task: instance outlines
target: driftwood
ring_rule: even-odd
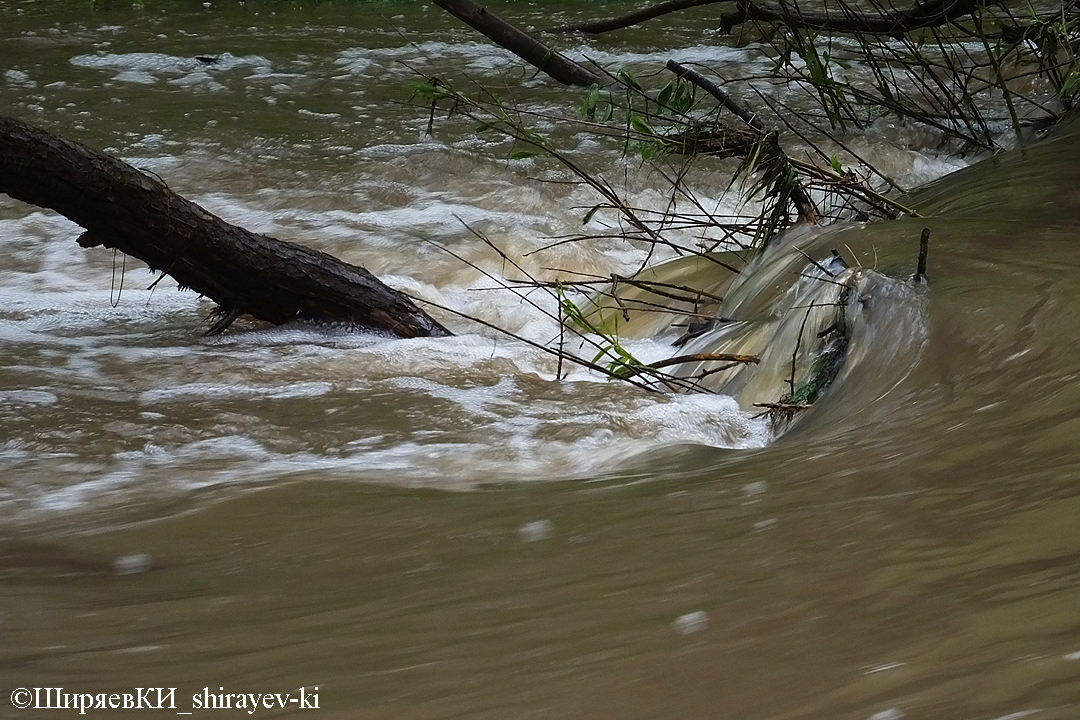
[[[327,254],[250,231],[228,223],[170,190],[164,181],[94,149],[48,133],[16,119],[0,116],[0,192],[22,201],[55,210],[87,230],[77,241],[83,247],[106,246],[140,259],[150,267],[173,277],[182,288],[190,288],[218,303],[220,319],[209,334],[220,332],[243,313],[278,325],[296,319],[342,321],[407,337],[449,335],[448,331],[417,307],[407,296],[386,286],[363,267],[347,264]]]
[[[512,52],[561,83],[588,87],[594,84],[605,84],[603,79],[583,66],[570,60],[496,15],[472,0],[433,0],[437,5],[483,34],[500,46]]]

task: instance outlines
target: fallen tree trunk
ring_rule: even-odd
[[[252,232],[226,222],[170,190],[163,181],[104,153],[48,133],[16,119],[0,116],[0,191],[16,199],[55,210],[87,230],[77,241],[83,247],[105,246],[119,250],[174,278],[182,288],[190,288],[218,303],[221,319],[208,334],[221,332],[242,313],[277,324],[299,319],[348,322],[406,337],[449,335],[447,330],[417,307],[407,296],[385,285],[364,268],[346,263],[322,252]]]
[[[830,11],[820,12],[803,12],[796,3],[780,2],[778,6],[763,5],[750,0],[667,0],[619,17],[560,27],[556,31],[600,34],[635,25],[663,15],[700,6],[734,1],[738,8],[733,12],[724,14],[720,22],[720,30],[730,33],[735,26],[753,21],[782,24],[792,28],[843,33],[889,36],[898,36],[925,28],[941,26],[971,14],[978,7],[985,4],[985,0],[923,0],[905,11],[872,4],[868,7],[850,6],[842,2]]]
[[[473,0],[433,0],[437,5],[483,34],[500,46],[512,52],[561,83],[588,87],[594,84],[605,84],[602,78],[581,65],[565,57],[504,20]]]
[[[751,21],[781,24],[791,28],[850,34],[900,37],[904,34],[931,27],[940,27],[972,14],[976,9],[986,4],[986,0],[926,0],[907,10],[901,11],[880,9],[860,10],[843,4],[838,11],[820,13],[802,12],[796,4],[773,7],[756,3],[751,0],[737,0],[737,10],[721,17],[720,28],[723,32],[731,32],[734,27]]]
[[[669,0],[656,5],[652,5],[631,13],[614,18],[564,26],[556,28],[556,32],[579,32],[589,34],[600,34],[631,26],[668,14],[691,8],[728,1],[729,0]]]

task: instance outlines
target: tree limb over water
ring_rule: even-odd
[[[570,60],[512,25],[472,0],[434,0],[437,5],[483,34],[500,46],[512,52],[561,83],[569,85],[589,86],[603,83],[599,76],[577,63]]]
[[[450,333],[403,294],[383,284],[366,269],[345,263],[327,254],[234,226],[170,190],[164,181],[95,149],[51,134],[19,120],[0,115],[0,191],[22,201],[55,210],[87,230],[77,241],[84,247],[106,246],[143,260],[150,267],[173,277],[182,288],[190,288],[218,303],[221,320],[211,328],[210,335],[222,332],[242,313],[276,324],[299,319],[347,322],[405,337],[442,336]]]
[[[600,34],[635,25],[668,14],[686,9],[723,2],[727,0],[671,0],[654,5],[651,5],[634,12],[615,18],[559,27],[555,32],[580,32],[588,34]]]
[[[988,0],[927,0],[907,10],[899,11],[877,7],[871,12],[860,11],[842,1],[837,12],[811,13],[785,7],[772,7],[747,0],[738,0],[736,12],[725,15],[721,20],[720,29],[728,33],[737,25],[750,21],[779,23],[794,29],[823,31],[839,33],[896,36],[922,29],[942,26],[971,14],[979,7],[988,4]]]
[[[856,34],[895,35],[942,25],[970,14],[977,6],[986,4],[986,0],[926,0],[906,10],[886,10],[882,8],[871,8],[872,12],[859,11],[841,2],[836,12],[809,13],[785,6],[775,7],[746,0],[738,0],[736,10],[721,17],[720,28],[729,33],[735,26],[751,21],[780,23],[792,28]],[[590,34],[599,34],[632,26],[666,14],[705,5],[716,4],[727,0],[669,0],[619,17],[556,28],[560,32],[580,32]]]
[[[723,89],[694,70],[682,65],[673,59],[669,59],[666,66],[668,70],[681,79],[685,79],[703,89],[711,95],[725,108],[739,117],[749,126],[762,135],[763,139],[771,145],[772,154],[783,161],[788,160],[779,147],[776,132],[770,133],[754,113],[750,112],[734,101]],[[784,174],[789,180],[783,194],[797,207],[802,221],[808,224],[818,224],[818,212],[812,199],[790,167],[786,167]]]

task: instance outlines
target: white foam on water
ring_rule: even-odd
[[[646,65],[654,67],[663,67],[669,59],[680,63],[714,67],[730,64],[737,64],[744,69],[742,74],[749,75],[751,65],[761,69],[769,66],[756,45],[751,44],[740,48],[731,47],[720,44],[711,45],[699,44],[692,46],[658,50],[653,52],[619,51],[611,51],[586,45],[564,49],[561,53],[569,57],[591,59],[606,67],[617,69],[632,65]]]
[[[117,495],[122,489],[131,487],[139,482],[139,477],[131,473],[116,473],[93,479],[75,483],[65,487],[33,493],[31,504],[36,511],[48,513],[71,513],[92,504],[106,503]]]
[[[93,70],[115,72],[110,81],[116,83],[138,85],[153,85],[163,81],[168,85],[188,91],[209,92],[222,92],[229,88],[219,80],[237,69],[246,69],[252,73],[251,77],[264,77],[272,71],[270,62],[261,56],[253,55],[238,57],[228,53],[214,56],[212,60],[205,62],[194,57],[184,57],[152,52],[118,53],[100,52],[96,54],[76,55],[69,60],[73,66]]]
[[[424,41],[394,47],[378,48],[354,47],[340,52],[335,60],[336,64],[344,70],[357,75],[374,73],[376,63],[382,71],[395,71],[404,74],[412,74],[406,65],[421,66],[431,63],[454,67],[471,73],[504,72],[507,68],[520,66],[525,62],[509,51],[492,44],[472,41],[460,42]],[[594,60],[603,65],[617,70],[630,65],[664,65],[670,58],[682,63],[707,65],[737,64],[745,69],[750,62],[760,63],[763,68],[767,65],[756,45],[739,48],[726,47],[722,44],[699,44],[687,47],[646,52],[627,50],[611,50],[583,45],[560,48],[560,54],[578,61]]]
[[[660,447],[686,443],[724,447],[760,447],[770,440],[767,423],[740,411],[731,399],[720,396],[663,396],[601,386],[594,379],[554,382],[539,377],[522,353],[511,345],[501,346],[503,376],[492,383],[491,371],[477,362],[493,363],[490,338],[468,337],[442,340],[441,367],[405,367],[398,359],[422,350],[393,340],[354,350],[287,345],[314,359],[333,379],[258,386],[207,382],[154,388],[138,394],[136,402],[155,417],[139,417],[139,421],[107,423],[100,429],[123,436],[148,439],[139,450],[118,450],[89,462],[50,462],[47,456],[30,457],[18,443],[10,444],[0,455],[17,472],[29,471],[23,492],[35,512],[70,513],[88,505],[124,503],[131,494],[173,495],[209,487],[268,483],[311,472],[332,479],[463,489],[494,481],[532,482],[596,476],[633,466],[635,456]],[[319,406],[333,411],[312,428],[325,427],[336,439],[327,450],[312,448],[302,436],[281,435],[269,405],[248,406],[253,402],[289,403],[291,409],[320,417]],[[393,398],[399,413],[414,419],[410,426],[379,436],[380,419],[355,428],[335,426],[335,416],[370,402],[371,395]],[[198,434],[224,434],[177,444],[169,419],[194,404],[216,414],[218,425],[193,428]],[[251,363],[268,374],[279,374],[249,343],[236,341],[232,364]],[[246,414],[222,413],[227,407],[250,408]],[[49,471],[49,483],[33,481],[40,471]],[[63,452],[63,439],[48,441]],[[357,369],[351,378],[345,374],[345,365]],[[386,376],[375,382],[364,373]]]
[[[616,470],[657,448],[686,444],[725,448],[758,448],[772,440],[767,421],[742,411],[731,398],[709,395],[666,396],[638,391],[571,363],[559,370],[557,358],[454,316],[438,315],[458,336],[403,341],[341,328],[235,326],[224,337],[199,339],[208,305],[164,282],[153,293],[144,289],[154,279],[132,261],[125,273],[108,252],[73,247],[81,229],[48,212],[14,210],[0,202],[0,234],[10,238],[0,269],[0,337],[28,357],[10,360],[0,403],[16,431],[0,459],[26,476],[22,486],[43,510],[66,511],[151,486],[165,495],[210,486],[268,482],[310,472],[339,479],[460,488],[491,481],[537,481],[593,476]],[[194,182],[203,189],[191,198],[241,227],[308,244],[370,268],[389,285],[492,323],[549,347],[557,340],[556,299],[540,291],[525,299],[492,287],[501,278],[521,275],[471,236],[465,225],[479,229],[535,277],[552,279],[562,267],[603,277],[637,268],[650,249],[603,238],[524,257],[567,228],[595,233],[619,227],[619,217],[601,210],[584,226],[581,217],[598,199],[588,190],[531,183],[540,162],[482,157],[495,143],[483,137],[352,148],[347,139],[332,140],[340,156],[355,152],[356,167],[323,184],[254,182],[228,152],[183,150],[169,156],[170,134],[144,130],[128,141],[134,164],[157,171],[175,187]],[[280,68],[262,56],[222,54],[214,64],[166,53],[92,53],[70,58],[75,68],[108,74],[115,82],[203,92],[245,87],[300,97],[305,83],[323,76],[336,83],[411,72],[399,60],[424,67],[428,61],[486,75],[521,61],[487,42],[423,42],[388,48],[349,48],[332,58],[330,73],[299,58]],[[612,67],[679,62],[750,67],[761,62],[759,48],[701,44],[671,52],[569,49]],[[670,202],[645,164],[622,177],[630,204],[663,210]],[[702,183],[701,205],[721,216],[735,216],[741,209],[721,184]],[[73,409],[51,436],[23,435],[24,415]],[[252,151],[272,161],[281,150],[303,158],[308,144],[252,140]],[[644,362],[672,354],[669,337],[627,346]],[[296,106],[293,118],[314,125],[353,117]],[[56,459],[81,452],[88,436],[103,448],[82,463]],[[581,153],[607,161],[590,137],[571,138]],[[669,236],[689,246],[704,239],[689,231]],[[427,239],[444,245],[483,271],[434,248]],[[597,349],[570,344],[572,350],[591,360]],[[410,125],[420,139],[427,120],[418,116]],[[31,79],[8,72],[11,83]],[[372,417],[360,412],[374,399]],[[126,287],[116,299],[117,277]]]
[[[196,89],[205,90],[211,92],[218,92],[226,90],[226,86],[221,83],[217,82],[211,74],[203,70],[199,70],[187,74],[181,77],[169,80],[169,84],[177,86],[186,89]]]
[[[36,83],[33,82],[30,75],[24,71],[12,68],[8,70],[4,73],[4,78],[8,83],[33,87]]]
[[[405,66],[432,61],[442,64],[447,62],[475,70],[492,69],[506,66],[508,62],[516,64],[523,62],[512,53],[493,44],[473,41],[459,43],[436,41],[425,41],[393,47],[377,48],[351,48],[340,52],[334,62],[344,69],[359,74],[368,70],[374,62],[380,62],[403,73],[414,74]]]
[[[121,82],[150,85],[157,83],[160,78],[149,72],[134,70],[125,70],[116,74],[112,79],[116,81]]]
[[[872,715],[868,720],[900,720],[906,715],[898,708],[894,707],[879,712]]]
[[[678,634],[689,635],[700,632],[707,629],[709,617],[705,611],[696,611],[677,617],[673,624]]]
[[[347,72],[357,75],[363,74],[372,64],[372,51],[366,48],[353,48],[341,51],[335,61],[335,63]]]
[[[121,575],[126,575],[137,574],[149,571],[152,566],[152,559],[149,554],[141,553],[136,554],[120,556],[115,559],[113,563],[113,569],[116,574]]]
[[[523,542],[535,542],[551,538],[554,531],[554,524],[549,520],[538,520],[526,523],[521,526],[518,531],[519,536]]]
[[[83,54],[72,57],[70,61],[73,66],[90,69],[145,73],[155,77],[190,74],[194,72],[219,72],[242,68],[258,69],[271,67],[270,61],[260,56],[254,55],[239,57],[226,53],[214,57],[214,62],[206,63],[193,57],[184,57],[152,52],[118,53],[103,52],[96,54]]]
[[[222,337],[200,340],[191,325],[203,312],[195,295],[166,288],[125,290],[114,308],[109,300],[113,274],[111,253],[71,247],[80,229],[50,214],[34,211],[0,221],[15,239],[16,256],[0,266],[3,284],[0,335],[14,347],[31,348],[55,359],[44,365],[37,359],[8,367],[34,384],[0,389],[0,408],[30,414],[44,408],[76,408],[86,392],[133,409],[114,418],[70,417],[67,429],[48,438],[17,435],[0,450],[0,462],[20,479],[18,487],[6,490],[34,513],[70,513],[90,505],[125,503],[133,494],[167,496],[208,487],[263,483],[314,472],[328,478],[462,489],[493,480],[530,482],[597,475],[614,470],[638,454],[666,445],[688,443],[728,447],[759,447],[769,441],[767,425],[741,412],[730,399],[714,396],[662,396],[607,384],[603,377],[568,363],[562,383],[553,382],[558,360],[541,351],[499,336],[469,334],[474,326],[460,325],[458,337],[400,340],[348,328],[295,325],[246,331],[237,328]],[[490,282],[471,270],[442,285],[425,287],[438,301],[520,327],[526,335],[546,343],[556,335],[554,320],[521,301],[470,290]],[[335,420],[374,396],[389,397],[400,415],[415,420],[388,433],[378,416],[348,433]],[[333,431],[332,448],[315,449],[293,429],[281,434],[273,405],[311,414],[316,425]],[[274,228],[280,217],[223,195],[212,199],[255,229]],[[85,437],[101,432],[111,438],[92,459],[70,461],[85,451]],[[668,352],[663,342],[643,342],[633,351],[646,360]],[[180,433],[175,423],[190,408],[202,408],[206,417]],[[358,215],[338,210],[323,218],[331,228],[357,222]],[[454,212],[444,207],[411,220],[425,225],[435,217],[448,224]],[[383,278],[394,285],[421,284],[411,278],[390,275]],[[521,242],[540,242],[539,236],[524,234]],[[149,374],[130,370],[145,366],[159,369]],[[503,221],[521,223],[521,217],[505,214]],[[401,253],[393,242],[384,252]]]
[[[45,406],[55,404],[58,399],[54,393],[41,390],[0,390],[0,405],[16,405]]]
[[[329,383],[313,381],[293,383],[279,386],[258,387],[212,383],[195,383],[146,391],[139,395],[139,402],[147,405],[189,400],[193,398],[257,398],[284,399],[306,397],[316,397],[328,393],[332,387]]]

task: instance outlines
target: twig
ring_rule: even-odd
[[[923,228],[920,241],[920,248],[916,272],[912,279],[915,284],[920,284],[924,282],[926,277],[926,268],[928,252],[929,238],[931,232],[929,228]]]
[[[564,353],[514,333],[504,328],[463,312],[423,298],[405,293],[414,301],[431,306],[478,324],[506,335],[546,353],[559,356],[569,361],[600,373],[614,379],[623,380],[639,388],[652,392],[659,392],[648,385],[626,378],[607,368],[583,359],[570,353]]]
[[[772,403],[753,403],[753,407],[759,407],[768,409],[788,412],[805,410],[810,408],[813,406],[809,404]]]
[[[795,175],[790,161],[780,148],[778,142],[778,136],[775,131],[771,132],[758,119],[756,113],[751,113],[733,100],[723,89],[693,69],[687,68],[673,59],[668,59],[666,68],[680,78],[684,78],[709,93],[724,107],[739,117],[762,136],[762,140],[785,166],[785,173],[790,175],[790,188],[788,196],[797,209],[802,220],[808,224],[817,224],[819,219],[818,212],[811,198]]]
[[[716,99],[721,105],[740,118],[752,128],[760,133],[765,134],[770,131],[758,120],[756,114],[751,113],[734,101],[730,97],[723,89],[694,70],[684,66],[673,59],[669,59],[666,64],[667,69],[680,78],[684,78],[706,91]]]
[[[211,314],[211,318],[215,314],[221,315],[216,322],[204,333],[204,337],[209,337],[216,336],[222,333],[237,319],[244,313],[238,308],[220,308]]]
[[[801,344],[802,336],[809,318],[814,306],[814,301],[811,302],[803,319],[797,338],[791,361],[791,373],[788,382],[791,389],[791,395],[795,395],[795,379],[797,359]]]
[[[716,361],[743,364],[756,364],[760,362],[760,358],[756,356],[736,354],[718,353],[700,353],[679,356],[658,361],[642,367],[624,369],[618,372],[621,377],[628,378],[643,373],[674,365],[692,362],[703,362]]]
[[[829,270],[823,265],[813,258],[800,248],[794,246],[792,247],[808,261],[824,273],[830,278],[834,278],[836,274]]]

